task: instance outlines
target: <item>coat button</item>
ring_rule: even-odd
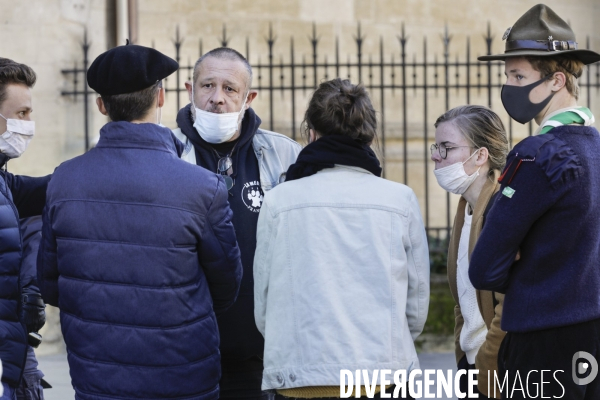
[[[293,373],[289,375],[290,380],[293,382],[296,380],[296,377]]]
[[[277,380],[281,385],[283,382],[284,381],[282,376],[281,375],[277,375]]]

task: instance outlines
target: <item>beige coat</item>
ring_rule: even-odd
[[[497,362],[499,347],[506,333],[500,329],[502,310],[505,295],[499,293],[477,290],[476,294],[479,308],[484,321],[488,329],[485,341],[476,356],[475,366],[479,369],[478,382],[478,388],[481,393],[491,398],[494,397],[494,373],[498,368]],[[466,354],[460,347],[460,335],[464,322],[458,301],[457,278],[457,261],[460,236],[464,222],[465,212],[467,201],[461,196],[458,206],[449,245],[447,271],[451,293],[456,303],[455,310],[455,350],[457,363]],[[483,214],[493,194],[499,190],[501,184],[497,182],[500,172],[494,170],[494,175],[490,176],[483,187],[473,212],[469,243],[469,258],[474,248],[483,226]],[[500,398],[500,391],[497,385],[495,398]],[[495,296],[498,304],[494,307],[493,296]],[[491,396],[488,392],[488,375],[490,379],[489,385]]]

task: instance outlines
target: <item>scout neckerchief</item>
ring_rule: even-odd
[[[567,108],[559,111],[554,115],[551,116],[546,120],[542,124],[538,129],[539,134],[545,134],[555,127],[566,125],[576,124],[586,126],[592,125],[595,121],[593,114],[587,107],[577,107],[575,108]]]

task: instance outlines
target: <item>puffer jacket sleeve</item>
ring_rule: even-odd
[[[257,227],[257,242],[255,254],[253,271],[254,275],[254,302],[255,306],[254,310],[256,326],[263,336],[265,336],[266,314],[270,261],[272,248],[272,225],[273,219],[269,208],[268,201],[269,196],[266,195],[260,210]]]
[[[41,215],[46,201],[46,193],[48,184],[52,175],[41,177],[34,177],[15,175],[6,172],[6,177],[7,183],[10,188],[13,198],[14,203],[19,213],[19,217],[22,218]]]
[[[411,191],[409,203],[408,227],[409,243],[405,248],[408,264],[408,287],[406,313],[409,329],[414,341],[422,331],[426,321],[428,310],[430,290],[430,266],[427,239],[417,199],[413,191]]]
[[[37,256],[41,239],[42,219],[39,215],[35,217],[25,218],[20,220],[20,226],[23,244],[23,254],[20,275],[20,282],[21,288],[28,287],[34,287],[35,291],[39,292],[37,285]]]
[[[51,207],[47,204],[43,211],[42,222],[42,237],[39,248],[37,266],[37,273],[38,285],[43,299],[45,303],[58,307],[59,298],[58,285],[58,280],[59,274],[58,270],[56,237],[52,231],[51,214]]]
[[[213,303],[214,312],[224,311],[234,303],[237,297],[242,277],[242,269],[241,258],[232,221],[232,213],[228,201],[228,192],[223,179],[219,177],[216,193],[207,214],[207,219],[199,249],[200,263],[207,279]]]

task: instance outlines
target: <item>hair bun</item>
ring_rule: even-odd
[[[314,93],[310,101],[309,106],[305,114],[304,124],[306,133],[310,129],[314,129],[320,136],[335,135],[341,135],[350,137],[364,144],[369,144],[375,139],[377,127],[376,113],[366,90],[362,84],[354,85],[348,80],[337,78],[329,81],[322,82]]]

